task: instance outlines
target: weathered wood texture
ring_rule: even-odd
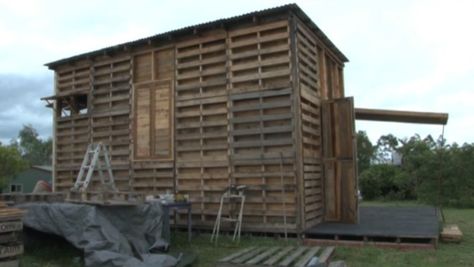
[[[55,130],[55,171],[54,185],[57,191],[67,190],[71,187],[80,167],[88,143],[95,142],[103,142],[109,144],[111,158],[117,185],[122,190],[128,189],[130,172],[130,151],[129,146],[130,140],[129,121],[130,107],[130,60],[128,56],[110,58],[106,57],[98,59],[94,62],[89,61],[82,63],[80,67],[74,66],[67,66],[56,71],[56,82],[57,94],[85,93],[88,107],[84,113],[67,115],[57,112]]]
[[[299,246],[297,247],[252,247],[238,251],[217,261],[216,266],[219,267],[252,267],[275,266],[300,267],[309,266],[309,263],[315,258],[319,259],[313,264],[318,264],[318,266],[327,266],[332,255],[334,253],[335,247],[318,247],[320,246],[308,247]]]
[[[55,116],[54,187],[56,191],[66,191],[72,186],[88,143],[101,141],[110,145],[114,172],[120,189],[156,195],[166,191],[188,194],[193,206],[193,223],[197,226],[209,227],[214,223],[221,195],[230,184],[247,185],[243,229],[276,232],[288,231],[297,232],[321,222],[324,214],[321,114],[321,99],[343,96],[342,73],[343,63],[337,60],[316,34],[297,18],[286,14],[263,20],[253,20],[231,27],[218,27],[159,42],[152,42],[55,67],[56,75],[56,96],[62,99],[56,103],[57,112]],[[76,102],[86,99],[87,104]],[[283,225],[285,215],[287,224]]]
[[[230,184],[244,184],[248,186],[244,215],[246,219],[244,227],[258,227],[263,225],[282,224],[283,218],[279,160],[281,151],[285,159],[283,173],[286,183],[293,186],[286,195],[290,228],[295,229],[295,219],[296,215],[293,135],[291,98],[289,52],[289,31],[287,19],[229,31],[217,30],[196,38],[177,43],[176,48],[177,68],[176,75],[176,191],[189,195],[194,204],[193,211],[199,222],[210,225],[214,222],[220,196]]]
[[[323,145],[325,180],[324,184],[325,200],[325,219],[329,221],[340,221],[350,223],[356,223],[358,219],[357,175],[356,164],[356,142],[354,122],[353,98],[342,98],[322,102],[322,125],[324,140]]]
[[[21,235],[23,228],[22,218],[27,211],[16,208],[8,208],[4,202],[0,202],[0,266],[19,266],[17,261],[23,252],[23,244]]]
[[[318,42],[317,37],[300,22],[296,20],[296,43],[298,66],[299,89],[300,91],[299,112],[301,120],[301,135],[299,139],[302,147],[301,153],[302,161],[301,169],[302,168],[303,199],[304,229],[320,223],[323,219],[323,189],[322,176],[321,121],[320,114],[321,84],[320,77],[321,67],[319,63],[318,52]]]
[[[383,121],[390,122],[422,123],[423,124],[435,124],[446,125],[448,120],[448,114],[446,113],[420,112],[395,110],[375,109],[359,108],[355,108],[355,118],[358,120]]]

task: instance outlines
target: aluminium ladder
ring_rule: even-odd
[[[237,242],[241,241],[240,240],[240,235],[243,215],[243,211],[245,200],[244,189],[247,187],[244,185],[237,186],[233,185],[228,188],[223,194],[220,200],[220,205],[215,223],[211,237],[211,242],[215,242],[217,245],[217,241],[219,234],[221,223],[222,221],[231,222],[235,223],[235,227],[232,241],[235,241],[237,237]],[[232,215],[232,210],[229,210],[229,217],[222,217],[223,208],[225,199],[229,201],[229,205],[236,204],[235,202],[240,202],[239,213],[235,219]]]
[[[79,173],[77,177],[74,185],[71,189],[72,192],[84,192],[86,191],[95,171],[99,173],[100,180],[105,189],[111,191],[117,191],[115,184],[115,180],[112,172],[110,156],[106,145],[101,142],[94,144],[89,144],[82,163]],[[103,171],[107,171],[109,177],[105,178]],[[102,160],[104,161],[102,164]]]

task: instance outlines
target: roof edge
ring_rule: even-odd
[[[335,54],[342,62],[349,62],[347,58],[324,33],[297,4],[294,3],[281,6],[243,14],[231,17],[198,24],[177,29],[158,34],[140,39],[119,44],[88,52],[65,58],[44,64],[47,67],[54,70],[54,68],[62,64],[77,60],[85,59],[104,54],[120,51],[125,51],[130,48],[136,46],[141,45],[160,40],[170,40],[177,37],[195,33],[197,31],[210,30],[222,27],[226,24],[241,22],[255,16],[270,16],[276,14],[280,14],[289,11],[293,12],[298,17],[305,23],[307,23],[310,28]]]

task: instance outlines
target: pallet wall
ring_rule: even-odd
[[[131,107],[130,104],[131,81],[130,66],[130,56],[116,56],[112,58],[106,57],[102,59],[96,59],[91,69],[92,83],[92,91],[90,95],[91,111],[91,142],[96,143],[100,142],[109,145],[109,153],[111,157],[111,163],[113,167],[116,184],[120,190],[130,190],[129,184],[130,176],[130,135],[130,120],[129,116]]]
[[[318,42],[316,36],[312,32],[308,30],[304,24],[296,22],[296,41],[298,77],[298,81],[300,93],[300,99],[301,133],[302,158],[303,198],[304,219],[305,227],[308,228],[318,224],[323,220],[324,213],[323,209],[324,205],[323,201],[322,158],[321,147],[322,139],[321,135],[320,98],[321,100],[320,72],[317,46]]]
[[[193,204],[194,221],[198,224],[211,226],[213,222],[219,206],[219,198],[222,193],[229,185],[228,130],[227,83],[226,31],[215,31],[204,36],[177,43],[176,48],[176,138],[175,146],[176,152],[176,192],[188,195]]]
[[[130,147],[131,153],[129,159],[131,163],[131,187],[134,191],[154,195],[169,192],[174,192],[175,188],[174,173],[174,106],[174,72],[175,64],[174,49],[170,46],[157,49],[138,50],[132,59],[133,87],[131,100],[133,109],[130,116],[132,120],[130,127],[129,137],[132,143]]]
[[[294,117],[295,111],[292,105],[294,98],[292,87],[290,41],[289,25],[287,20],[282,20],[261,25],[229,31],[229,51],[230,79],[229,90],[230,124],[229,133],[230,137],[231,173],[233,183],[248,185],[246,207],[244,214],[247,224],[247,229],[264,230],[270,228],[274,231],[283,231],[285,227],[291,231],[295,230],[297,226],[297,200],[296,181]],[[283,225],[285,215],[287,226]]]
[[[74,106],[79,103],[77,97],[85,97],[81,100],[87,101],[87,108],[81,110],[79,114],[74,114],[68,109],[57,108],[55,134],[55,191],[67,191],[75,181],[88,144],[92,142],[103,142],[109,146],[112,163],[117,186],[123,190],[129,190],[130,170],[130,151],[129,147],[130,141],[130,122],[129,118],[130,110],[130,60],[128,56],[122,57],[109,57],[99,58],[94,61],[81,62],[76,65],[68,66],[56,72],[56,85],[57,95],[61,97],[59,103],[67,103]]]
[[[89,61],[82,61],[73,66],[66,66],[57,70],[55,75],[56,79],[56,95],[60,97],[56,103],[55,122],[54,163],[55,167],[54,174],[55,178],[54,183],[55,190],[60,191],[64,191],[69,190],[72,186],[78,173],[85,152],[91,136],[90,127],[90,117],[86,114],[75,114],[69,109],[63,109],[62,106],[67,106],[67,101],[72,102],[74,97],[79,94],[89,94],[91,87],[91,66]]]
[[[291,88],[288,20],[284,20],[235,30],[216,30],[198,38],[178,43],[176,49],[176,190],[181,193],[188,194],[195,204],[193,208],[197,221],[209,226],[213,225],[221,194],[231,184],[241,184],[248,185],[245,214],[248,229],[283,223],[283,213],[288,216],[290,228],[295,227],[296,212],[293,128],[292,92]],[[281,194],[281,174],[287,187],[285,198]],[[287,212],[282,212],[283,197],[286,202]],[[282,159],[284,166],[279,166]]]
[[[55,170],[55,190],[66,191],[72,186],[88,143],[100,141],[110,145],[113,169],[120,189],[156,195],[167,191],[188,195],[193,204],[193,224],[210,228],[214,223],[221,195],[230,184],[247,185],[243,230],[280,232],[286,229],[294,232],[321,222],[324,214],[322,170],[320,98],[343,94],[342,74],[336,74],[340,65],[328,59],[333,57],[328,49],[320,44],[318,38],[298,20],[293,20],[286,17],[267,21],[253,21],[239,27],[208,30],[162,44],[152,43],[110,55],[102,55],[90,60],[57,69],[56,95],[87,94],[88,107],[87,113],[56,117]],[[326,69],[332,62],[334,66],[329,75]]]
[[[358,215],[357,194],[356,160],[355,156],[353,103],[352,99],[344,98],[343,69],[344,65],[325,45],[316,34],[308,29],[305,24],[296,19],[296,48],[298,52],[298,83],[300,88],[301,100],[300,106],[301,110],[303,159],[304,206],[305,229],[324,221],[333,221],[351,223],[356,223]]]

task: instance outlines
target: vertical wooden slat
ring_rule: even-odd
[[[299,73],[300,75],[300,69],[298,68],[299,60],[297,47],[298,43],[297,35],[298,29],[298,23],[294,16],[290,16],[289,21],[291,50],[290,51],[292,74],[292,86],[293,94],[292,113],[294,114],[293,125],[294,129],[293,134],[294,145],[296,154],[295,155],[297,164],[295,164],[295,182],[298,189],[297,200],[297,218],[296,222],[298,226],[298,231],[302,231],[305,229],[304,196],[303,165],[304,167],[302,148],[302,143],[295,140],[302,140],[301,118],[300,114],[302,113],[301,108],[301,103],[300,94],[301,96]]]
[[[358,220],[357,178],[356,172],[355,141],[354,116],[353,98],[343,98],[323,102],[323,106],[322,113],[324,118],[323,123],[324,127],[323,136],[325,144],[324,148],[325,166],[325,202],[326,207],[325,216],[326,220],[354,223]]]
[[[136,139],[135,141],[136,145],[135,149],[137,157],[150,157],[151,135],[150,137],[151,129],[150,122],[151,106],[150,102],[151,98],[151,92],[149,88],[145,87],[146,88],[136,89],[136,111]]]

